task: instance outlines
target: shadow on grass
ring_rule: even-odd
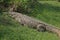
[[[9,32],[4,31],[6,30],[1,30],[0,33],[0,39],[3,38],[4,38],[4,36]]]
[[[29,12],[31,13],[27,13],[27,15],[36,17],[37,15],[42,14],[44,11],[51,12],[49,11],[54,12],[60,12],[60,7],[54,6],[51,5],[47,3],[45,4],[37,3],[34,8],[35,9],[31,9],[33,10]],[[27,10],[26,9],[26,11],[27,11]]]
[[[60,12],[60,7],[54,6],[51,5],[47,3],[43,4],[41,3],[39,3],[37,4],[35,9],[37,9],[35,12],[39,13],[37,12],[42,13],[43,13],[44,10],[55,12]]]
[[[60,7],[53,6],[49,4],[45,3],[47,4],[41,4],[45,7],[44,8],[48,9],[48,11],[53,11],[60,12]]]

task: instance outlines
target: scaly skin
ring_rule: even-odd
[[[60,37],[60,29],[57,28],[53,26],[49,25],[48,24],[43,22],[39,20],[37,20],[26,15],[24,15],[20,13],[14,12],[12,12],[8,13],[12,16],[11,17],[15,18],[15,20],[22,24],[28,25],[28,26],[32,28],[37,28],[35,29],[40,30],[41,26],[44,30],[45,29],[48,31],[55,33]]]

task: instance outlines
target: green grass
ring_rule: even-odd
[[[56,1],[39,1],[39,3],[45,4],[43,3],[47,4],[51,4],[49,5],[60,7],[60,2]]]
[[[45,32],[38,32],[34,29],[28,28],[27,26],[23,26],[18,23],[10,17],[8,16],[6,15],[8,14],[2,14],[4,15],[0,15],[0,40],[60,40],[58,36],[57,38],[57,35],[53,33]],[[54,3],[56,2],[51,2],[51,4],[49,0],[48,3],[44,1],[43,2],[45,3],[40,3],[37,5],[35,5],[35,9],[34,7],[32,14],[29,14],[30,16],[35,17],[35,18],[43,21],[47,23],[52,24],[60,28],[60,6],[56,6],[59,4],[60,4],[60,3],[59,3],[54,6],[53,7],[53,3]],[[46,3],[48,4],[45,4]]]
[[[54,26],[60,27],[60,6],[56,6],[60,4],[59,2],[57,5],[56,3],[58,2],[55,1],[42,1],[37,5],[35,6],[35,10],[34,8],[32,14],[28,14],[31,16],[43,21],[49,24],[56,25]],[[56,5],[54,6],[55,3]]]
[[[22,25],[18,26],[18,24],[16,27],[12,26],[5,26],[1,25],[0,28],[0,39],[3,40],[58,40],[58,37],[54,34],[46,32],[45,33],[43,32],[44,33],[38,32],[35,30],[25,27],[21,26]],[[52,38],[52,36],[53,36],[53,37]]]

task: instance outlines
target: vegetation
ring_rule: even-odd
[[[57,0],[39,0],[42,1],[59,1]]]
[[[23,26],[20,24],[13,19],[8,15],[8,13],[3,13],[3,10],[5,11],[6,9],[4,7],[2,8],[1,7],[4,6],[5,3],[3,2],[4,0],[2,0],[0,1],[0,38],[1,40],[59,40],[59,37],[58,38],[56,34],[50,33],[49,32],[38,32],[35,29],[28,28],[27,26]],[[22,1],[22,0],[15,0],[15,1],[10,0],[9,2],[6,1],[8,3],[8,10],[10,6],[9,5],[10,4],[14,2],[14,4],[18,7],[19,10],[21,10],[21,11],[17,11],[17,12],[20,12],[30,16],[43,21],[47,23],[54,25],[60,28],[60,3],[55,1],[52,2],[52,1],[40,1],[37,3],[32,4],[28,2],[27,0],[26,1]],[[30,8],[31,9],[30,11],[29,10],[27,10],[27,8]],[[3,5],[1,5],[2,3],[4,3]],[[29,3],[28,5],[27,3]],[[26,7],[26,10],[25,7]],[[18,6],[17,5],[18,4]],[[20,5],[20,4],[22,4]],[[29,4],[31,4],[29,5]],[[12,2],[11,1],[12,1]],[[32,3],[33,3],[33,2]],[[32,6],[31,6],[32,5]],[[34,5],[34,6],[33,5]],[[27,6],[27,7],[26,6]],[[31,6],[31,7],[30,6]],[[33,6],[33,7],[32,7]],[[4,9],[3,9],[4,8]],[[28,11],[29,11],[29,12]],[[26,13],[27,12],[27,13]],[[3,13],[3,14],[2,14]]]

